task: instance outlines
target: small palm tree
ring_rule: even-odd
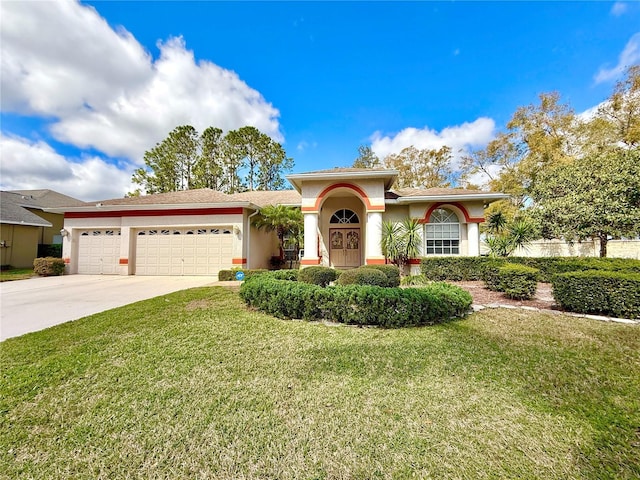
[[[422,240],[421,235],[421,225],[417,219],[407,218],[400,223],[396,223],[387,221],[382,223],[382,237],[381,246],[384,257],[390,260],[393,264],[397,265],[402,273],[405,267],[411,259],[420,256],[420,249]]]
[[[502,257],[510,256],[517,248],[522,247],[526,248],[526,244],[535,239],[537,235],[535,224],[530,220],[526,218],[517,218],[509,223],[501,212],[497,212],[488,217],[487,225],[488,235],[485,242],[489,249],[491,256]]]
[[[279,241],[280,258],[282,259],[284,255],[285,237],[290,236],[300,240],[303,230],[303,216],[299,208],[280,205],[269,205],[260,209],[259,213],[253,218],[252,225],[259,230],[263,230],[267,232],[275,232]]]

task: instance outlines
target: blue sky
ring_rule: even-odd
[[[201,131],[211,124],[229,130],[251,123],[280,142],[295,161],[295,173],[352,164],[360,144],[370,145],[381,157],[412,144],[419,148],[438,148],[447,143],[458,155],[483,146],[505,125],[517,107],[535,103],[538,94],[555,90],[579,113],[605,100],[625,66],[640,63],[640,3],[628,2],[205,2],[2,2],[2,165],[1,189],[50,188],[87,200],[121,196],[130,190],[131,171],[142,164],[142,154],[179,124],[192,124]]]

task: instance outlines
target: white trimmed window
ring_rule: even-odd
[[[430,216],[429,221],[425,226],[425,255],[459,255],[460,251],[460,224],[457,216],[453,211],[442,208],[438,208],[433,211]]]

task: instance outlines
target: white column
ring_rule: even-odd
[[[468,250],[468,256],[480,256],[480,243],[478,223],[468,223],[467,226]]]
[[[131,227],[127,226],[122,226],[120,230],[121,230],[120,241],[120,249],[119,260],[120,264],[119,269],[119,275],[128,275],[133,266],[129,264],[134,260],[130,250],[131,243],[130,233],[131,235]]]
[[[319,260],[318,253],[318,213],[304,213],[304,255],[302,259],[302,265],[317,265]]]
[[[372,260],[379,260],[384,259],[381,246],[382,234],[382,212],[370,212],[367,214],[366,235],[366,254],[365,261]]]

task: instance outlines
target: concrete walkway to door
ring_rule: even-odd
[[[214,276],[170,276],[162,277],[138,276],[66,275],[55,277],[35,277],[31,279],[5,282],[0,283],[0,341],[9,338],[40,330],[62,323],[131,303],[185,289],[214,284],[218,279]]]

